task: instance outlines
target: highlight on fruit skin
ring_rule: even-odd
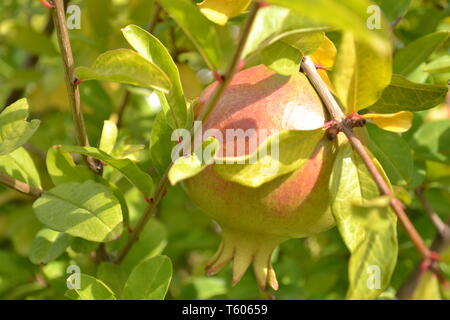
[[[247,187],[224,179],[216,172],[212,164],[199,174],[185,181],[183,185],[192,201],[201,209],[222,226],[222,241],[218,250],[208,263],[205,269],[208,275],[214,275],[231,261],[233,266],[233,284],[237,284],[248,268],[252,266],[259,287],[264,290],[268,285],[275,290],[279,288],[276,276],[271,264],[272,251],[280,244],[288,239],[305,237],[326,231],[334,226],[335,222],[329,207],[330,199],[328,185],[335,154],[335,144],[324,137],[318,144],[304,166],[299,169],[279,177],[256,188]],[[246,130],[250,129],[283,130],[312,130],[321,128],[326,120],[322,102],[306,77],[301,73],[288,77],[276,74],[262,65],[236,73],[231,83],[203,126],[204,131],[214,128],[220,130],[225,138],[227,129]],[[251,154],[254,138],[260,145],[264,140],[255,135],[222,142],[221,153],[226,154],[226,148],[234,148],[234,157]],[[218,84],[214,83],[203,92],[195,111],[199,112]],[[241,149],[235,148],[235,143],[245,143],[245,148]]]

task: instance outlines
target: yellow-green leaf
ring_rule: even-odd
[[[198,4],[201,12],[210,20],[220,25],[225,25],[229,19],[234,17],[246,10],[251,2],[251,0],[205,0]]]
[[[156,89],[167,93],[171,88],[171,82],[167,75],[156,65],[132,50],[126,49],[117,49],[103,53],[97,58],[92,67],[77,67],[76,72],[77,76],[81,81],[94,80],[109,81]]]
[[[393,132],[398,133],[402,133],[407,131],[412,127],[413,114],[408,111],[402,111],[397,113],[391,114],[380,114],[370,113],[363,115],[363,118],[370,120],[375,124],[382,129]]]
[[[390,55],[382,55],[367,44],[356,40],[353,34],[344,32],[339,49],[334,70],[332,76],[332,81],[337,95],[346,108],[346,113],[349,114],[368,107],[376,102],[379,98],[382,92],[390,84],[392,73],[392,63]]]

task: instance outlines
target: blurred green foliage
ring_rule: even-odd
[[[286,241],[280,246],[272,260],[279,277],[280,289],[276,292],[260,292],[252,273],[248,272],[237,286],[232,287],[230,266],[213,278],[204,276],[204,266],[219,244],[219,226],[193,206],[180,186],[172,188],[162,202],[157,215],[146,227],[138,242],[120,268],[109,263],[95,264],[98,244],[74,237],[68,250],[55,260],[37,266],[28,259],[33,240],[43,226],[37,219],[31,207],[32,199],[0,186],[0,299],[66,299],[66,269],[71,264],[77,264],[85,275],[95,276],[115,291],[120,291],[135,266],[143,260],[163,254],[171,259],[173,267],[172,281],[167,294],[168,299],[321,299],[345,299],[348,283],[347,266],[350,256],[336,228],[313,237]],[[0,98],[2,108],[13,92],[29,99],[31,117],[42,120],[39,129],[25,146],[38,170],[42,186],[46,191],[54,186],[44,163],[47,151],[52,145],[77,144],[65,87],[63,72],[55,35],[47,36],[44,31],[49,20],[49,11],[36,0],[2,0],[0,4]],[[427,187],[426,194],[435,211],[446,221],[450,218],[450,105],[442,104],[436,108],[415,113],[414,127],[402,137],[413,150],[414,167],[412,180],[395,189],[407,199],[407,212],[427,244],[431,244],[436,232],[414,195],[414,188],[423,184]],[[124,86],[108,82],[88,81],[80,87],[88,134],[92,145],[99,145],[103,121],[112,118],[119,108],[128,89],[131,93],[129,105],[125,112],[117,142],[117,146],[148,145],[159,107],[154,101],[151,90]],[[131,23],[145,28],[150,21],[154,7],[152,0],[75,0],[70,3],[79,5],[82,13],[81,29],[70,31],[76,66],[90,66],[101,53],[112,49],[129,48],[120,30]],[[395,50],[401,50],[420,38],[437,32],[450,31],[450,8],[446,0],[378,1],[391,23],[395,24]],[[197,97],[204,86],[194,74],[208,66],[192,40],[172,18],[164,13],[153,34],[167,47],[179,68],[186,97]],[[406,70],[403,75],[415,83],[446,84],[450,76],[449,59],[449,38],[436,46],[419,64]],[[398,261],[389,287],[379,298],[394,299],[396,292],[420,261],[420,257],[403,230],[399,227],[399,252]],[[147,206],[142,194],[126,180],[119,177],[116,183],[126,197],[132,226]],[[151,168],[150,151],[146,148],[131,154],[142,170]],[[125,238],[106,245],[108,251],[118,250]],[[444,263],[450,264],[450,249],[442,255]],[[230,21],[230,28],[240,24],[242,16]],[[340,38],[335,31],[327,35],[334,40]],[[418,293],[417,298],[437,298]],[[154,170],[149,173],[157,179],[159,173]],[[426,284],[418,289],[427,292]],[[435,137],[436,130],[440,130],[440,137]],[[215,65],[220,66],[220,61],[214,61]]]

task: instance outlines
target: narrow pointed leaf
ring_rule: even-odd
[[[146,196],[152,195],[153,190],[153,181],[150,175],[141,170],[134,162],[128,159],[115,159],[104,152],[96,148],[92,147],[68,146],[62,146],[60,151],[65,152],[74,153],[92,157],[102,161],[118,170],[120,172],[135,186]]]
[[[393,75],[393,76],[389,85],[383,92],[380,98],[376,103],[369,107],[369,110],[378,113],[393,113],[401,111],[423,111],[434,107],[443,102],[448,91],[447,86],[414,83],[399,75]]]
[[[426,62],[430,55],[448,39],[449,35],[449,31],[443,31],[430,34],[416,40],[409,44],[397,52],[394,62],[394,73],[399,74],[406,76],[413,72],[416,69],[423,63]]]
[[[168,103],[170,110],[170,115],[173,120],[173,129],[182,128],[190,125],[188,117],[189,113],[188,112],[178,69],[169,52],[157,38],[143,29],[135,25],[130,25],[121,30],[127,40],[134,49],[145,58],[159,66],[168,76],[170,78],[172,85],[172,90],[167,94],[168,98]]]
[[[77,67],[76,74],[79,80],[83,81],[92,80],[111,81],[159,90],[163,92],[168,92],[171,88],[171,83],[168,77],[158,66],[147,60],[137,53],[128,49],[116,49],[104,53],[97,58],[92,67]]]

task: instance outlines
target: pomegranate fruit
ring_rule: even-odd
[[[328,185],[334,154],[334,144],[324,138],[320,142],[306,164],[300,169],[277,178],[256,188],[252,188],[224,180],[216,172],[212,164],[199,174],[185,181],[184,185],[189,196],[196,205],[214,219],[219,222],[222,228],[222,242],[217,252],[207,265],[206,270],[209,275],[214,274],[233,259],[233,285],[238,282],[251,264],[259,286],[264,289],[268,283],[274,290],[279,289],[275,273],[271,265],[271,256],[274,249],[285,240],[304,237],[325,231],[333,227],[335,223],[329,208],[330,200]],[[212,128],[220,130],[225,138],[225,129],[257,129],[267,129],[285,130],[290,129],[307,130],[321,128],[325,120],[324,108],[320,99],[306,77],[300,73],[287,77],[276,74],[261,65],[237,73],[220,100],[203,125],[204,131]],[[214,83],[203,92],[196,109],[198,114],[218,84]],[[254,152],[250,148],[252,139],[258,139],[257,134],[242,141],[232,141],[232,143],[245,143],[244,153]],[[221,151],[226,154],[225,149],[230,146],[230,141],[223,141]],[[242,156],[236,147],[234,156]],[[259,139],[258,144],[262,143],[264,139]]]

